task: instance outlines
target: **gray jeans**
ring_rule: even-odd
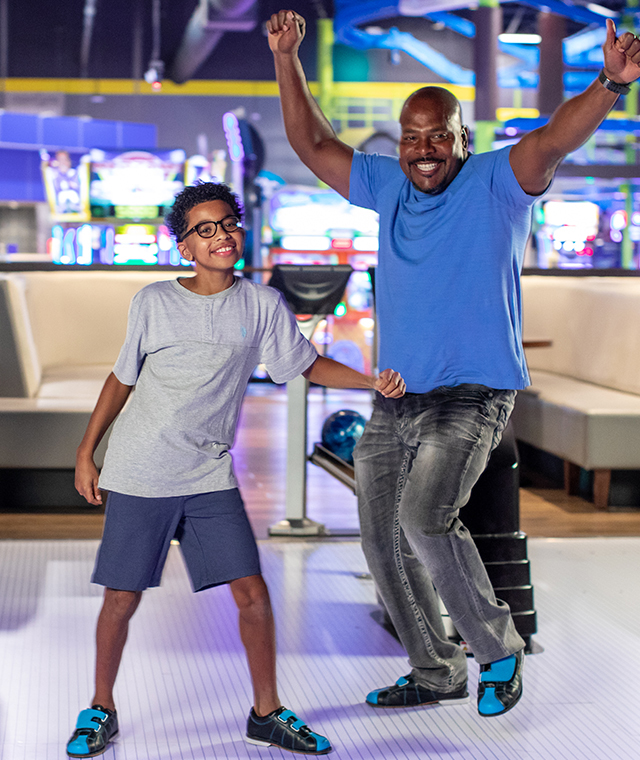
[[[402,643],[408,653],[413,675],[419,683],[441,692],[455,691],[467,681],[467,658],[459,646],[449,641],[444,629],[438,598],[439,593],[453,622],[481,665],[491,662],[521,650],[525,644],[516,631],[507,605],[497,599],[475,545],[458,516],[505,428],[515,400],[515,391],[466,384],[453,387],[441,387],[424,394],[408,394],[398,401],[376,396],[372,416],[355,450],[354,457],[363,549],[371,574]]]

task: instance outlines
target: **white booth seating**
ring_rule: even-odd
[[[519,393],[512,419],[517,439],[564,459],[565,487],[571,493],[577,492],[579,467],[593,472],[593,493],[596,506],[605,509],[608,505],[612,470],[640,470],[640,277],[598,277],[534,276],[522,277],[524,321],[524,335],[533,338],[547,338],[554,342],[550,348],[528,348],[527,357],[532,380],[531,387]]]
[[[0,273],[0,468],[74,468],[75,454],[103,384],[115,361],[125,336],[129,302],[135,293],[150,282],[176,277],[180,272],[48,271],[44,272]],[[107,436],[95,455],[98,466],[102,464]]]
[[[513,420],[517,439],[564,459],[566,488],[574,491],[580,467],[594,472],[594,501],[601,509],[607,507],[611,470],[640,470],[640,277],[609,277],[524,276],[522,280],[524,312],[524,334],[531,338],[549,338],[553,347],[527,349],[533,386],[518,394]],[[0,274],[0,468],[73,468],[77,448],[104,381],[112,367],[125,336],[128,306],[133,295],[149,282],[176,277],[180,271],[51,271]],[[97,452],[96,461],[101,465],[106,439]]]

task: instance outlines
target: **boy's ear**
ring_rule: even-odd
[[[192,258],[190,253],[188,253],[186,244],[182,241],[177,243],[177,247],[180,254],[183,258],[190,261]]]

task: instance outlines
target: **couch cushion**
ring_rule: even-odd
[[[640,277],[595,277],[527,276],[522,278],[523,298],[523,329],[526,336],[552,339],[553,345],[549,348],[535,348],[527,350],[527,361],[531,370],[544,370],[594,384],[640,395]]]
[[[148,272],[58,271],[52,272],[32,272],[21,274],[26,284],[26,301],[35,343],[43,371],[53,368],[86,365],[114,365],[125,337],[129,303],[133,296],[144,286],[154,281],[174,278],[183,272],[152,271]]]
[[[0,275],[0,397],[10,396],[19,397],[32,397],[36,395],[41,381],[41,367],[32,333],[25,295],[25,282],[21,275]]]
[[[516,435],[518,439],[586,468],[640,469],[640,396],[621,392],[546,371],[532,370],[532,386],[518,393],[512,419]]]
[[[94,405],[97,401],[98,397],[106,379],[112,369],[112,365],[99,365],[64,367],[54,367],[45,371],[37,397],[41,399],[74,399],[87,401]]]

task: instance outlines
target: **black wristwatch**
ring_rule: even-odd
[[[598,79],[605,88],[618,95],[625,95],[629,93],[630,89],[630,85],[628,84],[618,83],[608,78],[602,68],[599,74]]]

